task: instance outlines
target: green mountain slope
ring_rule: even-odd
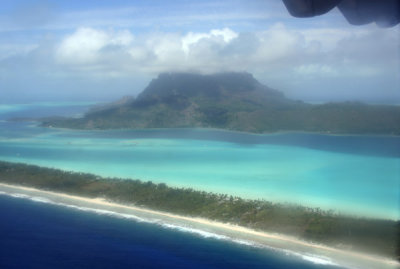
[[[44,126],[87,129],[140,128],[176,128],[193,127],[216,128],[259,133],[281,131],[305,131],[339,133],[400,134],[400,106],[368,105],[354,102],[338,103],[331,103],[320,105],[312,105],[286,98],[281,92],[271,89],[255,80],[251,74],[245,73],[225,73],[210,75],[204,75],[184,73],[163,73],[153,80],[137,98],[125,98],[120,102],[116,102],[106,106],[94,109],[79,119],[48,119],[42,122]]]

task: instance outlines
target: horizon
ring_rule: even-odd
[[[166,3],[162,1],[84,1],[39,1],[21,0],[4,4],[0,9],[0,103],[18,103],[86,101],[111,102],[127,95],[134,96],[143,91],[150,81],[160,73],[169,72],[211,73],[230,72],[248,72],[261,83],[284,93],[286,97],[310,103],[356,101],[373,104],[400,104],[399,79],[400,69],[398,44],[400,40],[399,27],[380,28],[373,24],[358,26],[350,25],[336,8],[324,15],[305,19],[294,18],[287,11],[282,1],[206,1],[199,3],[181,0]]]
[[[73,104],[89,106],[112,103],[117,102],[126,98],[131,98],[136,99],[140,94],[144,92],[149,85],[152,80],[158,79],[161,75],[166,74],[186,74],[206,76],[208,75],[233,74],[248,74],[261,84],[269,88],[268,85],[266,85],[257,80],[252,74],[245,71],[225,71],[213,73],[189,72],[182,71],[178,72],[166,72],[159,73],[159,74],[153,78],[151,78],[147,85],[140,91],[133,95],[128,93],[122,96],[118,96],[114,98],[102,100],[103,99],[86,99],[66,101],[64,100],[34,100],[18,102],[0,102],[0,106],[15,105],[47,105],[54,106],[52,105],[62,104],[69,105]],[[400,106],[400,100],[393,102],[393,100],[383,101],[382,100],[374,101],[352,99],[342,100],[336,100],[332,99],[328,100],[304,100],[292,98],[286,95],[284,92],[277,89],[270,88],[270,89],[283,93],[286,98],[293,100],[315,105],[321,104],[336,103],[360,103],[370,105],[381,105],[396,106]]]

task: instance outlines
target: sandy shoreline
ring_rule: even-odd
[[[217,229],[219,234],[233,236],[239,239],[249,240],[254,242],[275,248],[284,248],[289,247],[289,250],[296,250],[301,249],[305,251],[329,257],[334,257],[335,260],[341,261],[340,265],[358,268],[400,268],[400,264],[397,261],[382,257],[370,255],[358,252],[340,249],[319,244],[317,244],[301,240],[294,237],[258,231],[235,225],[213,221],[201,218],[189,217],[158,211],[138,207],[130,205],[119,204],[101,199],[89,198],[72,195],[67,194],[41,190],[27,187],[0,183],[0,189],[6,192],[12,191],[16,192],[20,191],[39,196],[45,197],[49,196],[67,200],[73,204],[77,202],[82,202],[95,208],[98,206],[111,208],[116,211],[121,210],[128,210],[132,213],[140,213],[173,221],[182,221],[189,226],[200,226],[209,228],[213,230]]]

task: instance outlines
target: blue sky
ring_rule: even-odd
[[[117,99],[125,95],[135,95],[145,87],[149,81],[161,72],[181,71],[207,73],[231,71],[248,71],[264,84],[282,91],[290,97],[307,101],[333,101],[356,100],[371,102],[383,102],[400,103],[399,26],[386,29],[379,28],[373,24],[362,26],[350,26],[336,9],[322,16],[306,19],[298,19],[290,16],[281,1],[79,1],[5,1],[0,8],[0,102],[7,102],[97,100],[101,101]]]

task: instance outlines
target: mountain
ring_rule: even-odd
[[[97,107],[86,114],[83,118],[75,119],[48,119],[41,122],[45,126],[86,129],[141,128],[183,128],[187,127],[216,128],[259,133],[281,131],[303,131],[337,133],[346,133],[391,134],[400,135],[400,107],[396,106],[374,105],[368,105],[356,102],[330,103],[319,105],[314,105],[286,98],[282,92],[270,88],[260,83],[250,73],[224,73],[209,75],[205,75],[186,73],[163,73],[151,81],[144,91],[135,98],[128,97],[107,105]]]

